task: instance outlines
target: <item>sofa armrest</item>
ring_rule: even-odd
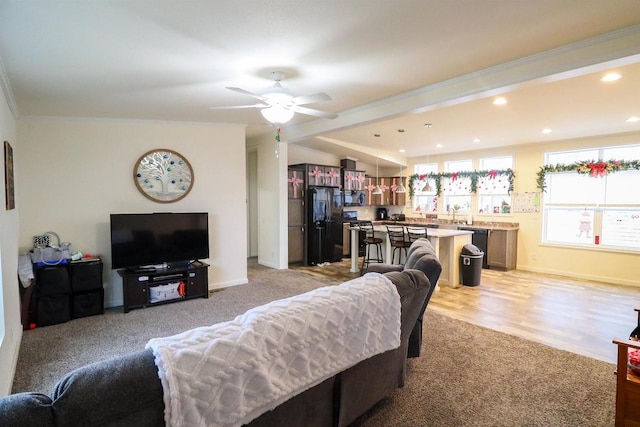
[[[393,264],[376,263],[372,263],[367,266],[365,273],[372,272],[384,274],[384,273],[396,271],[399,272],[403,270],[403,265]]]
[[[152,351],[148,349],[124,356],[95,363],[72,371],[55,386],[53,396],[53,407],[58,425],[71,426],[81,425],[92,426],[124,426],[147,427],[164,426],[164,412],[163,391]]]
[[[52,401],[48,396],[38,393],[17,393],[0,399],[0,426],[25,427],[38,426],[47,427],[56,425],[53,410],[51,405]]]

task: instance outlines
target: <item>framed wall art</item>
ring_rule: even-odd
[[[4,141],[4,155],[5,177],[5,190],[6,210],[11,210],[15,208],[14,178],[13,159],[13,150],[11,146],[8,141]]]
[[[185,157],[171,149],[155,149],[143,154],[134,165],[133,176],[136,187],[146,198],[159,203],[169,203],[176,202],[186,197],[193,185],[194,177],[192,167]]]

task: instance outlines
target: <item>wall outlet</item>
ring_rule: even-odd
[[[531,260],[536,261],[537,259],[537,255],[536,253],[532,253],[531,256]]]

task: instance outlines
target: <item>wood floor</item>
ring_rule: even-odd
[[[640,306],[640,288],[602,283],[556,276],[525,272],[516,270],[505,272],[483,269],[480,287],[461,286],[457,287],[441,286],[433,295],[427,309],[458,319],[548,345],[612,363],[616,363],[616,347],[612,343],[613,338],[627,338],[637,323],[637,314],[633,309]],[[307,274],[332,277],[340,282],[359,276],[349,272],[350,263],[347,259],[342,262],[319,267],[294,265],[289,267]]]

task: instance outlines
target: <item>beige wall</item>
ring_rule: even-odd
[[[582,249],[541,244],[542,213],[528,214],[519,213],[497,217],[491,216],[481,216],[474,214],[474,220],[481,221],[519,222],[517,269],[568,276],[628,285],[640,286],[640,278],[637,273],[637,266],[640,256],[636,253],[598,249]],[[640,133],[608,136],[514,146],[501,149],[480,150],[437,156],[433,156],[410,159],[409,171],[413,171],[413,165],[417,163],[438,162],[442,171],[444,161],[464,159],[473,159],[476,166],[479,157],[510,155],[514,156],[515,192],[527,192],[538,191],[536,187],[536,172],[544,164],[544,152],[578,149],[582,148],[636,144],[640,144]]]
[[[1,155],[0,168],[0,201],[0,263],[1,272],[0,281],[0,397],[10,393],[22,332],[20,316],[19,287],[17,276],[18,254],[18,238],[20,203],[16,200],[16,208],[8,211],[5,208],[5,178],[4,155]],[[12,146],[14,154],[14,176],[16,187],[15,195],[19,194],[19,180],[16,173],[19,168],[18,142],[16,138],[16,124],[2,90],[0,90],[0,144],[4,145],[4,141],[8,141]]]
[[[52,230],[59,234],[61,239],[72,243],[72,249],[101,256],[105,264],[105,305],[112,306],[122,305],[122,285],[119,276],[111,269],[109,215],[115,213],[204,211],[209,213],[210,245],[209,287],[233,285],[247,282],[246,257],[247,253],[245,203],[245,135],[243,126],[141,121],[58,119],[21,119],[18,123],[20,169],[18,177],[22,185],[19,199],[21,206],[20,236],[19,245],[21,250],[28,250],[32,245],[32,236]],[[162,204],[151,201],[138,192],[133,180],[133,167],[138,158],[147,151],[159,148],[173,149],[183,155],[191,164],[194,171],[194,183],[189,196],[175,203]]]

